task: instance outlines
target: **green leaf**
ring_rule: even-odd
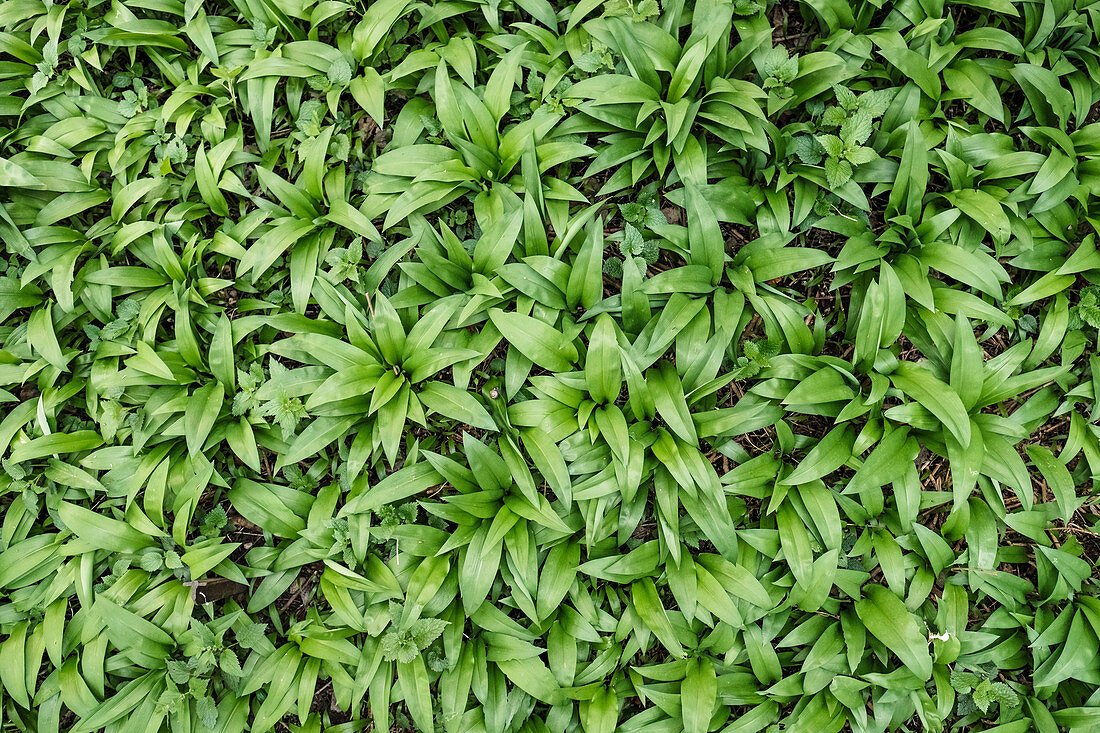
[[[307,458],[311,457],[336,440],[345,436],[349,428],[361,419],[357,415],[345,417],[320,417],[309,424],[294,440],[284,453],[280,454],[277,466],[291,465]]]
[[[709,730],[712,714],[717,700],[718,684],[713,664],[707,659],[697,657],[688,661],[685,678],[681,684],[681,708],[685,733],[705,733]]]
[[[569,371],[578,358],[577,350],[569,340],[561,332],[544,322],[532,317],[513,312],[505,312],[498,309],[490,309],[489,315],[493,323],[508,343],[533,362],[551,371]]]
[[[947,196],[949,201],[966,215],[974,220],[987,231],[995,242],[1002,244],[1006,242],[1011,235],[1011,227],[1009,219],[1002,206],[1000,201],[988,193],[974,189],[950,192]]]
[[[1026,448],[1027,454],[1042,476],[1044,481],[1053,493],[1058,510],[1064,521],[1068,524],[1072,516],[1083,501],[1077,499],[1073,480],[1064,463],[1053,455],[1050,450],[1042,446],[1030,443]]]
[[[864,597],[855,603],[855,611],[859,619],[873,636],[883,643],[888,650],[899,657],[904,665],[920,680],[929,680],[932,675],[932,659],[928,650],[929,644],[917,620],[894,593],[879,585],[868,585],[863,590]]]
[[[952,388],[935,377],[926,368],[902,362],[894,373],[890,375],[891,382],[906,395],[927,409],[941,421],[962,446],[967,446],[971,438],[970,420],[966,409],[958,395]]]
[[[538,580],[537,603],[537,612],[540,619],[547,619],[555,613],[576,579],[579,567],[581,548],[578,543],[566,541],[551,548],[547,554]]]
[[[93,430],[82,430],[66,434],[56,433],[15,444],[10,453],[9,460],[14,464],[50,456],[86,451],[99,447],[103,442],[102,437]]]
[[[632,597],[635,610],[648,631],[652,632],[669,653],[675,657],[683,657],[685,653],[683,648],[676,636],[667,613],[660,600],[652,580],[647,578],[636,582],[632,584]]]
[[[724,241],[713,210],[703,194],[695,185],[689,183],[685,187],[685,196],[688,224],[688,240],[690,244],[690,263],[708,268],[711,275],[711,284],[717,284],[721,278],[725,264],[725,248]]]
[[[622,383],[622,372],[620,352],[615,333],[614,321],[607,315],[602,313],[596,320],[589,343],[585,364],[585,377],[593,400],[600,404],[612,403],[618,398]]]
[[[491,526],[486,524],[475,535],[466,549],[458,577],[460,595],[466,614],[470,615],[477,611],[484,602],[496,578],[500,562],[502,549],[500,537],[494,537],[490,535]]]
[[[406,704],[413,720],[419,729],[425,731],[434,730],[429,676],[423,658],[417,655],[408,663],[398,662],[397,667],[397,677],[404,695]]]
[[[224,388],[222,382],[216,382],[199,387],[191,396],[185,413],[186,439],[189,454],[193,456],[201,451],[221,411],[224,398]]]
[[[385,505],[401,501],[424,491],[441,482],[441,477],[430,464],[424,462],[404,467],[392,473],[372,487],[367,488],[353,498],[340,510],[339,515],[343,516],[376,510]]]
[[[58,507],[58,515],[67,527],[91,548],[107,550],[120,553],[135,553],[154,544],[153,538],[135,529],[126,523],[68,502],[59,502]]]
[[[499,430],[489,413],[472,393],[448,383],[434,381],[428,383],[419,394],[420,400],[429,410],[473,427],[491,431]]]
[[[795,485],[807,483],[831,473],[842,466],[852,457],[853,437],[845,426],[838,426],[825,435],[806,455],[794,470],[778,483],[786,485]]]

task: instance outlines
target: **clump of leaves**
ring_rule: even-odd
[[[235,416],[243,416],[260,407],[258,392],[264,380],[262,369],[259,363],[254,363],[249,366],[248,371],[237,369],[237,378],[238,390],[234,396],[232,410]]]
[[[346,565],[354,565],[355,557],[351,541],[351,531],[347,517],[337,517],[326,521],[325,526],[333,531],[333,543],[329,554],[341,558]]]
[[[378,510],[378,524],[371,531],[372,537],[380,541],[389,541],[395,529],[402,525],[415,522],[417,515],[417,505],[411,502],[398,505],[385,505]]]
[[[37,492],[33,490],[31,483],[33,479],[27,469],[22,465],[5,458],[2,462],[3,471],[6,476],[6,484],[5,493],[20,493],[22,501],[27,510],[36,513],[39,507],[39,497]]]
[[[435,618],[421,618],[402,624],[403,608],[400,604],[391,602],[390,607],[391,624],[381,640],[382,649],[384,660],[409,663],[430,646],[443,632],[450,623],[446,620]]]
[[[604,70],[610,70],[614,68],[615,62],[611,49],[594,38],[591,42],[591,49],[578,57],[575,62],[575,66],[586,74],[594,74]]]
[[[965,716],[977,711],[984,715],[988,714],[993,705],[998,704],[1002,709],[1018,707],[1020,703],[1019,697],[1007,683],[992,680],[999,671],[994,667],[990,669],[981,669],[976,673],[958,669],[951,670],[950,685],[959,694],[957,703],[959,716]]]
[[[610,257],[604,259],[604,273],[616,278],[622,276],[623,267],[627,264],[636,268],[641,276],[645,277],[648,267],[657,261],[660,255],[660,249],[657,238],[645,235],[648,228],[667,224],[667,219],[659,208],[655,184],[650,184],[640,191],[635,200],[617,205],[623,221],[623,226],[619,241],[618,250],[622,259]]]
[[[206,537],[215,537],[219,535],[224,527],[228,524],[228,515],[224,507],[220,506],[216,506],[206,512],[200,525],[200,533]]]
[[[93,587],[96,592],[103,592],[109,588],[123,576],[131,568],[131,561],[129,557],[117,557],[111,564],[108,572],[104,573]]]
[[[762,88],[769,91],[780,99],[786,99],[793,95],[793,90],[789,85],[797,78],[799,65],[797,56],[791,57],[784,46],[776,46],[765,54],[761,64],[761,71],[764,77]]]
[[[130,298],[121,302],[115,311],[116,318],[97,330],[93,325],[88,328],[94,329],[91,335],[95,341],[128,341],[138,326],[137,318],[141,310],[141,302],[136,299]]]
[[[326,277],[333,283],[341,283],[347,281],[357,284],[360,282],[360,265],[363,259],[363,238],[356,238],[347,247],[331,249],[324,259],[327,265]]]
[[[481,232],[480,228],[475,218],[471,216],[471,212],[465,208],[456,208],[446,212],[443,217],[446,223],[463,242],[464,247],[471,253]]]
[[[338,58],[329,66],[328,73],[323,76],[311,76],[308,80],[310,88],[320,92],[338,91],[346,88],[351,82],[351,78],[354,71],[347,59]]]
[[[623,17],[638,21],[644,21],[658,16],[661,12],[659,3],[655,0],[637,0],[611,0],[604,5],[604,17]]]
[[[172,164],[180,165],[188,161],[189,155],[189,135],[182,136],[168,130],[164,119],[158,117],[154,124],[154,131],[149,137],[153,145],[155,154],[160,161],[159,171],[163,176],[172,171]]]
[[[130,84],[130,88],[124,91],[122,95],[122,99],[119,105],[119,112],[126,117],[134,117],[140,113],[145,111],[149,106],[149,93],[145,83],[139,78],[132,78]]]
[[[1081,289],[1078,302],[1072,311],[1073,325],[1079,328],[1083,324],[1095,329],[1100,329],[1100,285],[1090,285]]]
[[[743,342],[741,346],[742,354],[735,359],[731,370],[735,379],[750,379],[758,374],[763,369],[770,367],[770,359],[778,354],[780,346],[778,342],[764,339],[751,339]]]
[[[289,370],[276,359],[270,359],[269,384],[264,386],[271,388],[272,396],[262,402],[256,412],[260,416],[273,418],[280,427],[283,439],[287,440],[295,433],[300,422],[309,416],[301,398],[290,393],[290,389],[286,382],[289,378]]]
[[[287,480],[289,486],[296,490],[311,493],[318,487],[319,482],[315,471],[322,466],[316,465],[307,471],[302,471],[299,465],[289,465],[283,468],[282,472]]]
[[[828,184],[832,187],[842,186],[852,178],[854,167],[870,162],[878,157],[874,149],[864,145],[872,134],[874,120],[883,115],[890,100],[889,95],[882,91],[873,91],[857,94],[843,85],[833,85],[837,103],[825,108],[820,118],[820,127],[836,131],[795,137],[795,154],[805,163],[812,165],[823,163]]]
[[[653,264],[658,259],[660,251],[656,240],[644,238],[641,231],[635,226],[629,222],[624,225],[619,249],[624,259],[637,258],[643,259],[646,265]]]
[[[189,698],[195,700],[197,713],[204,726],[211,728],[217,725],[218,713],[210,688],[212,678],[219,673],[233,680],[240,678],[243,673],[237,654],[226,645],[224,638],[227,628],[216,630],[195,619],[191,619],[191,626],[179,639],[182,658],[173,658],[166,660],[167,677],[169,684],[158,700],[157,710],[166,714],[176,713]]]
[[[35,66],[36,70],[30,80],[30,92],[34,94],[46,87],[54,77],[59,62],[58,43],[57,39],[49,38],[43,47],[42,58]]]
[[[175,576],[181,580],[190,580],[190,570],[184,563],[178,547],[172,537],[166,535],[161,538],[161,545],[159,549],[154,548],[146,550],[138,556],[138,561],[142,569],[148,572],[153,573],[168,569]]]
[[[253,17],[251,24],[250,45],[253,50],[264,49],[272,45],[275,41],[278,29],[275,25],[269,26],[264,20],[258,17]]]
[[[299,138],[303,140],[313,138],[321,134],[323,122],[327,113],[325,106],[318,99],[310,99],[305,101],[300,105],[295,124],[298,132]]]

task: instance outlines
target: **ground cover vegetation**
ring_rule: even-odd
[[[0,704],[3,731],[523,731],[527,733],[986,731],[1100,731],[1098,533],[1100,261],[1095,214],[1100,185],[1100,3],[1089,0],[577,0],[214,0],[7,0],[0,4]]]

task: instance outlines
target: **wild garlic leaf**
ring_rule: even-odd
[[[343,728],[368,715],[375,729],[512,728],[530,718],[556,731],[846,729],[1093,729],[1100,619],[1094,479],[1100,472],[1096,409],[1100,313],[1098,73],[1089,51],[1100,46],[1087,3],[793,3],[628,0],[571,2],[147,3],[6,3],[0,11],[0,678],[6,721],[86,732],[128,727]],[[943,704],[945,678],[958,705]]]

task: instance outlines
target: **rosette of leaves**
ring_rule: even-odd
[[[84,327],[94,346],[103,341],[128,343],[132,338],[139,324],[137,318],[141,310],[141,300],[129,298],[119,303],[115,311],[115,319],[108,321],[102,328],[90,324]]]
[[[130,570],[131,564],[130,558],[122,556],[116,559],[111,563],[109,571],[100,576],[99,580],[92,588],[98,593],[103,592],[108,589]]]
[[[382,638],[382,645],[384,660],[406,663],[410,662],[442,634],[449,622],[435,618],[422,618],[415,621],[404,628],[398,629],[391,628]]]
[[[269,48],[275,41],[279,28],[273,25],[269,26],[264,19],[254,16],[251,20],[251,31],[248,37],[250,44],[250,48],[254,50]]]
[[[864,116],[872,120],[879,118],[884,114],[890,102],[893,92],[889,90],[876,90],[858,93],[845,86],[836,83],[832,87],[835,103],[825,108],[821,114],[820,123],[825,128],[839,128],[858,116]]]
[[[340,161],[347,161],[351,158],[352,148],[350,137],[346,132],[352,122],[341,108],[332,113],[336,116],[335,124],[326,124],[329,110],[318,99],[308,99],[300,105],[295,122],[296,129],[292,137],[304,144],[307,154],[319,154],[318,146],[322,147],[330,158]]]
[[[380,507],[377,512],[378,523],[371,531],[372,539],[385,542],[391,539],[394,531],[400,526],[415,522],[417,515],[417,505],[413,502],[399,505],[390,504]]]
[[[615,58],[610,48],[597,40],[593,38],[590,42],[590,50],[578,56],[574,62],[575,67],[586,74],[592,75],[605,70],[613,70],[615,66]]]
[[[636,21],[644,21],[658,16],[661,11],[659,3],[655,0],[611,0],[604,5],[604,17],[621,17]]]
[[[572,79],[577,74],[567,74],[560,70],[551,77],[551,82],[547,82],[546,78],[538,74],[528,74],[521,88],[514,89],[511,95],[512,108],[526,108],[533,114],[541,112],[563,117],[567,112],[560,96],[573,84]],[[583,54],[576,61],[573,68],[578,69],[585,73],[593,73],[614,68],[614,60],[610,53],[606,51],[590,51]],[[550,83],[559,76],[559,72],[561,77],[556,84]],[[593,47],[599,44],[594,42]]]
[[[283,474],[286,479],[288,484],[292,489],[309,493],[314,493],[319,485],[319,478],[323,475],[324,465],[321,463],[316,463],[311,466],[309,470],[304,472],[298,465],[284,467]]]
[[[39,477],[32,475],[30,471],[19,463],[14,463],[6,458],[0,463],[4,472],[0,476],[0,483],[3,487],[4,493],[21,493],[21,500],[28,511],[37,513],[39,509],[39,495],[34,485],[39,481]]]
[[[823,164],[829,187],[841,187],[852,178],[855,167],[875,160],[878,156],[874,149],[865,145],[873,132],[875,119],[882,116],[890,100],[889,92],[875,91],[857,94],[842,85],[833,85],[837,103],[824,109],[819,121],[820,127],[834,132],[797,136],[794,141],[795,153],[803,163],[811,165]]]
[[[338,58],[332,62],[326,75],[309,77],[308,82],[312,89],[326,93],[335,90],[342,90],[350,84],[353,74],[352,65],[344,58]]]
[[[297,130],[297,137],[303,140],[315,137],[321,134],[322,126],[326,113],[325,107],[319,100],[311,99],[305,101],[300,105],[295,123]]]
[[[218,619],[208,625],[192,618],[190,626],[179,638],[179,657],[165,660],[166,688],[157,701],[157,712],[171,714],[193,701],[195,712],[204,726],[214,728],[219,720],[214,694],[225,694],[219,688],[236,689],[243,673],[239,658],[225,638],[226,633],[239,618],[239,612]],[[262,626],[246,621],[236,635],[237,643],[247,648],[256,648],[262,641],[262,629],[258,633],[258,639],[250,638]]]
[[[643,187],[637,194],[634,201],[622,204],[618,206],[621,215],[625,221],[640,229],[667,225],[668,221],[659,206],[659,200],[656,181]]]
[[[261,364],[257,362],[249,365],[248,370],[237,369],[237,380],[238,389],[234,397],[232,408],[232,414],[237,417],[241,417],[260,407],[260,401],[257,396],[260,387],[264,381],[264,376]]]
[[[131,78],[130,85],[131,88],[123,91],[121,100],[119,106],[119,112],[126,117],[134,117],[149,108],[149,94],[145,83],[139,78]]]
[[[399,145],[391,143],[375,161],[366,179],[368,198],[364,206],[370,218],[384,215],[383,229],[387,229],[415,213],[428,214],[471,192],[490,189],[501,194],[521,190],[541,201],[545,197],[570,200],[581,197],[564,180],[539,176],[542,169],[574,159],[591,151],[584,145],[551,138],[560,115],[544,108],[516,124],[510,121],[512,92],[524,77],[521,65],[528,53],[524,45],[505,53],[484,86],[471,87],[466,81],[451,79],[452,68],[442,58],[436,67],[433,98],[438,125],[425,126],[430,106],[415,99],[402,110],[397,123],[406,128],[409,144]],[[404,120],[414,117],[421,123],[415,127]],[[544,181],[550,189],[541,191]],[[518,166],[521,176],[513,175]]]
[[[31,76],[29,90],[33,94],[45,88],[54,77],[59,63],[58,42],[57,38],[50,38],[45,44],[42,54],[42,60],[35,65],[36,72]]]
[[[762,339],[756,340],[745,340],[741,346],[742,354],[735,358],[732,371],[735,379],[749,379],[755,376],[763,369],[770,367],[770,359],[779,353],[779,342]]]
[[[296,377],[276,359],[270,359],[269,378],[256,392],[256,396],[261,402],[256,412],[259,416],[273,418],[280,427],[283,439],[287,440],[296,432],[299,422],[307,418],[308,414],[300,396],[292,393]]]
[[[1090,285],[1081,289],[1078,304],[1073,308],[1072,315],[1074,320],[1079,328],[1086,325],[1095,329],[1100,329],[1100,285]]]
[[[174,540],[166,535],[161,538],[161,549],[150,549],[143,552],[138,558],[138,562],[142,569],[148,572],[157,572],[165,569],[170,571],[178,578],[185,580],[190,580],[190,571],[184,564]]]
[[[228,523],[228,515],[224,507],[219,506],[215,506],[204,514],[199,530],[204,537],[211,538],[220,535],[221,531]]]
[[[472,255],[482,231],[476,219],[467,208],[457,208],[448,211],[444,217],[445,222],[451,227],[456,235],[462,239],[462,243],[467,252]]]
[[[791,57],[784,46],[776,46],[763,55],[760,66],[760,71],[764,79],[761,87],[781,99],[788,99],[793,93],[790,84],[797,78],[799,65],[797,56]]]
[[[192,136],[188,135],[181,136],[167,129],[165,120],[161,117],[156,118],[153,131],[147,138],[148,144],[152,146],[156,157],[161,161],[159,168],[161,174],[166,175],[171,172],[173,164],[180,165],[187,162],[189,155],[189,144],[193,143]]]
[[[949,683],[958,694],[957,711],[960,716],[966,716],[978,711],[984,716],[988,714],[994,705],[999,705],[1001,709],[1018,707],[1020,703],[1019,695],[1005,682],[992,681],[997,672],[995,667],[991,669],[983,669],[976,673],[957,669],[952,670]]]
[[[326,73],[312,76],[307,79],[310,88],[325,95],[327,105],[334,116],[338,111],[341,94],[350,86],[354,73],[354,69],[351,63],[344,57],[340,56],[331,61]]]
[[[328,269],[324,271],[325,277],[334,284],[348,282],[359,284],[361,271],[360,266],[363,260],[364,251],[362,238],[356,238],[346,247],[332,249],[326,255],[325,259]]]
[[[335,517],[325,521],[324,528],[332,531],[332,544],[328,556],[339,558],[345,565],[354,566],[356,559],[352,543],[352,534],[347,517]]]
[[[446,620],[435,618],[424,618],[402,619],[406,615],[402,606],[394,602],[390,602],[390,626],[380,639],[384,660],[408,664],[429,647],[443,632],[450,623]]]
[[[587,22],[584,30],[623,59],[614,72],[577,81],[564,95],[577,110],[561,127],[561,132],[599,136],[598,154],[584,174],[587,178],[614,168],[614,174],[601,186],[600,195],[613,193],[655,175],[663,180],[674,156],[691,155],[706,148],[706,130],[734,149],[767,151],[771,148],[766,133],[766,117],[757,100],[767,95],[753,83],[729,76],[735,63],[719,41],[724,38],[723,29],[733,25],[733,7],[723,4],[693,19],[692,41],[682,47],[667,30],[652,22],[629,22],[620,17],[604,17]]]
[[[440,372],[478,354],[475,350],[438,344],[449,318],[458,309],[459,301],[440,302],[433,318],[421,318],[407,333],[396,309],[381,292],[371,299],[372,317],[350,324],[355,331],[354,362],[320,347],[331,345],[332,339],[301,333],[276,343],[274,353],[308,366],[288,371],[285,380],[272,372],[272,379],[255,393],[258,399],[268,401],[261,413],[274,416],[288,436],[307,413],[317,419],[295,436],[278,466],[289,465],[312,456],[343,434],[334,428],[351,429],[365,421],[375,443],[391,463],[396,460],[408,420],[426,428],[433,413],[487,430],[498,429],[479,399],[452,383],[431,378]]]
[[[640,203],[634,202],[618,206],[624,221],[618,248],[622,259],[611,257],[604,260],[604,272],[613,277],[621,277],[626,262],[637,268],[640,275],[645,278],[648,266],[656,262],[661,252],[656,239],[646,238],[643,234],[643,228],[652,223],[667,224],[664,214],[654,207],[645,207]]]

